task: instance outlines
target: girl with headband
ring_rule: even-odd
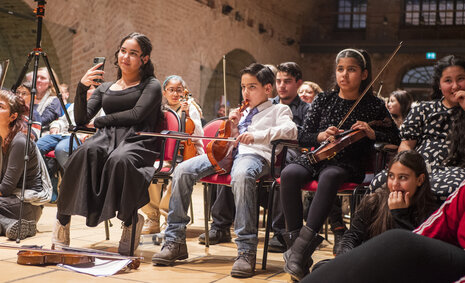
[[[369,158],[374,142],[385,142],[395,144],[400,142],[398,131],[383,101],[375,97],[370,89],[339,129],[336,127],[371,81],[371,59],[365,50],[345,49],[337,54],[335,62],[335,73],[336,83],[332,91],[319,94],[314,100],[310,109],[306,116],[303,129],[299,134],[299,146],[308,148],[317,147],[324,141],[346,130],[353,129],[365,132],[366,137],[342,150],[333,158],[312,165],[306,155],[302,155],[284,169],[281,175],[281,200],[286,222],[285,241],[289,250],[284,253],[285,264],[284,269],[295,280],[300,280],[306,275],[313,262],[311,256],[323,239],[318,233],[329,213],[335,200],[339,188],[346,182],[360,183],[364,180],[365,170],[364,161]],[[306,217],[306,225],[302,226],[302,214],[301,189],[304,185],[313,180],[318,181],[318,188]],[[388,127],[371,127],[367,122],[388,119],[390,122]]]

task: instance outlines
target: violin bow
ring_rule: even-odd
[[[380,81],[380,86],[376,94],[378,98],[382,98],[381,94],[380,96],[383,86],[383,80]]]
[[[210,137],[201,136],[193,135],[189,135],[185,133],[180,132],[163,130],[159,133],[149,132],[136,132],[136,135],[151,136],[159,137],[172,138],[185,140],[186,139],[192,139],[190,138],[197,139],[220,140],[226,141],[230,141],[232,142],[236,140],[236,138],[232,138]]]
[[[144,257],[130,256],[125,256],[115,253],[108,252],[91,249],[64,247],[63,250],[59,250],[45,249],[38,246],[20,246],[4,244],[0,244],[0,248],[12,249],[17,250],[23,251],[44,252],[52,254],[65,254],[87,256],[101,258],[120,260],[128,259],[133,260],[140,260]]]
[[[226,59],[224,54],[223,57],[223,90],[225,102],[225,115],[228,116],[227,101],[226,81]]]
[[[341,127],[345,122],[349,116],[353,111],[358,104],[368,91],[373,85],[377,80],[382,73],[389,64],[394,57],[402,46],[403,42],[401,41],[388,60],[381,69],[376,76],[365,89],[359,97],[355,102],[347,113],[337,126],[338,129],[342,128]]]

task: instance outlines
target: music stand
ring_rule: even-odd
[[[39,66],[39,59],[42,55],[44,61],[54,88],[56,92],[65,116],[69,124],[72,125],[71,120],[65,106],[62,96],[51,68],[46,54],[41,47],[42,31],[42,21],[45,15],[45,8],[46,0],[33,0],[38,3],[37,7],[34,11],[37,18],[37,28],[36,47],[29,54],[26,62],[22,70],[18,79],[12,88],[13,93],[19,87],[28,69],[30,62],[34,57],[31,97],[29,108],[29,117],[27,124],[27,140],[25,149],[23,179],[20,201],[20,210],[18,222],[19,229],[18,230],[16,242],[19,244],[20,240],[21,222],[22,218],[25,187],[27,174],[26,170],[29,159],[28,151],[29,152],[33,112],[35,97],[37,91],[36,86],[37,75]]]

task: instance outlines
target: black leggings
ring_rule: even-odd
[[[346,254],[337,257],[305,277],[301,282],[323,282],[327,283],[336,282],[357,282],[361,283],[368,282],[432,282],[436,283],[447,282],[453,282],[465,276],[465,250],[461,248],[442,241],[418,235],[409,231],[396,229],[388,231],[370,240]]]
[[[306,225],[314,231],[319,231],[330,212],[339,189],[343,183],[347,182],[349,175],[346,169],[336,166],[328,166],[321,171],[318,178],[318,187],[308,212]],[[283,210],[286,222],[286,227],[287,231],[293,231],[302,228],[302,212],[301,189],[304,185],[312,180],[312,175],[304,166],[297,164],[288,164],[281,173],[281,188],[280,193]]]

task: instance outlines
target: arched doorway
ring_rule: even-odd
[[[216,118],[216,113],[220,105],[220,101],[224,91],[223,86],[223,61],[221,57],[214,70],[210,69],[204,66],[201,66],[201,93],[204,93],[200,102],[202,106],[204,118],[208,121]],[[226,54],[226,82],[228,107],[236,107],[239,103],[241,99],[240,76],[239,74],[241,70],[255,61],[252,55],[245,51],[240,49],[235,49]]]
[[[430,100],[431,85],[434,66],[418,66],[410,69],[406,71],[402,78],[401,82],[400,87],[410,92],[416,101]]]
[[[37,17],[33,12],[31,7],[23,1],[13,0],[2,1],[2,9],[0,9],[0,61],[9,59],[10,63],[3,87],[10,88],[16,81],[27,59],[28,54],[35,48],[37,35]],[[50,64],[57,74],[61,82],[70,80],[71,66],[67,64],[69,70],[65,73],[60,67],[56,50],[49,32],[51,26],[56,31],[61,30],[64,37],[59,39],[67,43],[68,28],[48,22],[45,16],[42,26],[42,36],[41,45],[48,57]],[[33,70],[33,61],[30,62],[28,71]],[[46,66],[41,57],[39,66]],[[69,50],[69,59],[71,59],[71,50]]]

